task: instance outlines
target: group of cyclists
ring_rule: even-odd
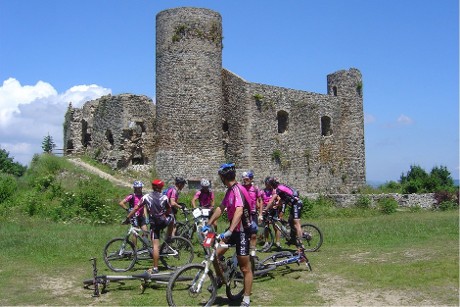
[[[235,246],[238,262],[244,281],[244,293],[242,306],[249,306],[252,287],[253,275],[251,267],[250,256],[255,256],[258,226],[265,214],[276,215],[284,214],[286,207],[290,206],[289,222],[291,226],[291,239],[286,243],[296,245],[299,250],[303,248],[300,238],[301,237],[300,216],[302,208],[302,202],[297,191],[289,186],[282,184],[274,177],[266,177],[264,181],[265,188],[261,190],[254,184],[254,173],[250,171],[243,172],[241,184],[236,178],[236,169],[233,163],[221,164],[218,170],[218,174],[222,182],[227,188],[225,195],[220,205],[216,207],[214,193],[210,188],[210,181],[203,178],[200,183],[201,187],[194,195],[192,202],[193,208],[199,207],[211,209],[211,216],[207,224],[202,228],[203,232],[210,231],[212,226],[217,233],[217,221],[222,214],[226,212],[230,224],[217,237],[227,243]],[[152,274],[158,273],[159,247],[160,232],[166,228],[166,241],[174,234],[175,216],[181,206],[178,201],[180,192],[186,184],[186,180],[181,177],[177,177],[174,184],[163,191],[165,183],[157,178],[152,181],[152,193],[142,194],[143,183],[136,180],[133,185],[134,192],[123,199],[119,204],[123,208],[128,211],[128,218],[134,226],[139,227],[146,231],[149,223],[153,250],[153,267],[147,271]],[[222,286],[223,271],[217,260],[214,264],[217,276],[218,286]],[[218,259],[225,254],[227,248],[218,248],[217,253]],[[276,245],[280,248],[279,234],[276,234]]]

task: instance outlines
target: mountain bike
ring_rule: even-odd
[[[290,242],[291,234],[291,229],[288,221],[279,218],[279,217],[267,214],[263,216],[263,222],[264,226],[259,228],[257,236],[257,242],[258,250],[262,252],[266,252],[270,250],[274,243],[274,234],[270,226],[271,224],[272,227],[280,232],[280,237],[286,239],[289,246],[296,243]],[[306,252],[313,252],[318,250],[321,246],[323,242],[323,234],[319,227],[310,223],[303,223],[301,226],[302,233],[301,240]]]
[[[215,233],[208,232],[203,245],[206,247],[211,247],[208,255],[204,261],[200,264],[188,264],[175,271],[168,282],[166,296],[169,306],[198,305],[211,306],[214,302],[217,295],[217,289],[221,287],[218,284],[217,277],[212,270],[212,264],[217,256],[217,249],[221,247],[225,248],[234,247],[234,245],[230,245],[223,242],[217,238]],[[237,300],[242,298],[244,290],[244,283],[243,276],[239,269],[236,252],[236,250],[232,257],[225,259],[224,256],[217,260],[223,269],[223,280],[220,281],[221,285],[225,285],[226,293],[227,297],[231,300]],[[275,266],[265,265],[262,270],[255,271],[255,275],[259,276],[277,268]]]
[[[280,266],[287,265],[295,263],[299,265],[304,262],[309,271],[313,271],[311,265],[306,255],[304,250],[301,250],[294,253],[287,251],[279,252],[272,255],[256,263],[256,270],[262,270],[265,268],[273,268],[273,266],[276,268]]]
[[[151,242],[149,238],[150,232],[141,229],[130,225],[130,226],[124,237],[115,238],[108,241],[103,250],[103,259],[106,264],[112,271],[119,272],[125,272],[131,270],[138,261],[145,260],[153,260],[153,252]],[[182,237],[172,236],[168,242],[164,241],[160,246],[160,261],[166,268],[172,270],[189,263],[193,260],[194,254],[192,242]],[[134,244],[130,239],[132,235],[136,237],[139,247]]]
[[[202,227],[206,224],[209,219],[211,209],[201,208],[196,208],[192,210],[187,208],[184,203],[178,203],[181,205],[183,214],[185,219],[184,221],[180,221],[176,223],[176,236],[181,236],[191,241],[192,241],[194,233],[196,233],[198,241],[201,245],[204,239],[203,233],[201,231]],[[188,217],[191,211],[194,221],[193,225]]]
[[[154,274],[149,274],[148,272],[144,272],[140,274],[128,275],[97,275],[98,271],[96,265],[96,258],[91,258],[93,269],[93,278],[83,280],[83,284],[85,289],[93,289],[93,297],[98,297],[105,292],[110,283],[117,283],[121,285],[124,285],[126,281],[133,280],[141,280],[141,288],[142,294],[152,281],[161,284],[167,284],[171,275],[171,271],[158,273]]]

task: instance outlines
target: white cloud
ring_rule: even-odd
[[[409,125],[413,123],[413,120],[409,117],[403,114],[402,114],[398,117],[397,122],[398,124],[407,125]]]
[[[366,114],[368,113],[364,114],[364,123],[366,124],[370,124],[376,122],[376,118],[371,114]]]
[[[15,113],[19,112],[18,106],[21,105],[28,104],[38,98],[43,98],[51,96],[56,96],[57,94],[56,90],[48,83],[41,81],[37,82],[34,86],[27,85],[25,86],[21,86],[20,82],[13,78],[9,78],[3,82],[3,84],[0,88],[0,125],[5,126],[7,125]]]
[[[44,137],[49,134],[52,137],[58,148],[62,148],[64,116],[70,101],[74,107],[78,107],[82,105],[87,101],[92,100],[111,93],[110,89],[104,88],[97,85],[77,85],[67,90],[62,94],[58,94],[54,87],[48,83],[40,81],[33,85],[26,85],[22,86],[19,81],[13,78],[8,78],[0,88],[0,147],[8,151],[14,160],[23,164],[27,164],[31,161],[33,154],[42,152],[41,145]]]

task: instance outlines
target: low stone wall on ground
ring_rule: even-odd
[[[415,207],[417,206],[426,209],[430,209],[436,205],[436,201],[434,197],[435,193],[417,194],[399,194],[395,193],[389,194],[329,194],[325,195],[317,193],[308,193],[303,195],[309,199],[315,200],[321,195],[325,196],[335,201],[336,206],[345,208],[354,206],[358,201],[361,196],[368,197],[371,201],[370,207],[375,207],[379,199],[390,197],[396,200],[400,207]]]

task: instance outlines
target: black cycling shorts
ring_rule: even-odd
[[[248,256],[249,254],[250,233],[248,232],[240,232],[234,231],[231,236],[227,242],[229,244],[235,245],[236,247],[236,252],[238,256]]]
[[[160,219],[151,220],[150,227],[151,225],[151,234],[152,240],[161,238],[160,237],[160,232],[169,225],[169,224],[174,223],[174,216],[170,215]]]

